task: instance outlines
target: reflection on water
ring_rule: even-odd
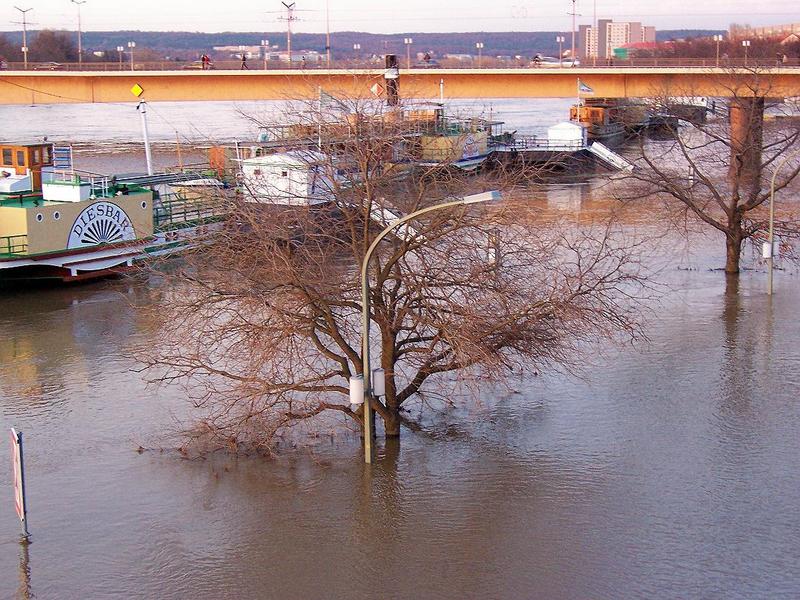
[[[797,443],[800,414],[798,279],[793,272],[781,272],[772,299],[765,295],[763,272],[746,272],[738,283],[704,267],[720,263],[717,239],[690,256],[698,271],[668,270],[661,275],[670,290],[649,321],[647,345],[598,348],[579,377],[553,374],[515,380],[501,390],[485,390],[485,403],[441,416],[445,424],[434,435],[405,433],[401,446],[383,445],[374,468],[365,470],[357,442],[346,435],[270,460],[220,458],[189,462],[168,451],[176,421],[186,416],[186,404],[178,387],[146,388],[126,352],[135,344],[160,342],[138,308],[159,291],[147,282],[123,279],[85,286],[0,293],[0,429],[16,426],[25,432],[32,543],[28,557],[21,556],[9,485],[0,504],[0,597],[77,598],[551,598],[796,598],[800,580],[795,563],[800,551],[800,448]],[[548,209],[590,211],[589,185],[544,189]],[[136,453],[139,445],[157,450]]]

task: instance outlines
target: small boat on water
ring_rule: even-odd
[[[227,212],[226,203],[221,197],[190,197],[183,193],[169,192],[168,186],[199,178],[195,173],[175,173],[107,176],[76,171],[72,165],[72,153],[69,147],[58,148],[48,143],[0,144],[0,280],[27,280],[50,279],[69,282],[101,277],[120,272],[149,257],[172,253],[197,244],[221,222]]]

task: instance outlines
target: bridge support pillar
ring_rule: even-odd
[[[749,191],[760,184],[762,165],[764,111],[765,101],[764,97],[738,97],[730,100],[729,105],[731,156],[729,171],[729,179],[732,184],[736,181],[743,190]]]

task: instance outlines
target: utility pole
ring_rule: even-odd
[[[27,24],[26,13],[32,10],[32,8],[22,9],[15,6],[14,8],[22,13],[23,37],[23,42],[22,49],[24,61],[24,69],[27,70],[28,66],[28,55],[27,32]]]
[[[330,21],[329,0],[326,0],[326,48],[327,68],[330,69],[332,65],[332,52],[331,48],[330,25]]]
[[[578,15],[577,10],[576,4],[577,0],[571,0],[572,4],[572,12],[567,14],[569,14],[572,16],[572,25],[571,48],[571,56],[572,66],[575,66],[576,48],[576,19]]]
[[[294,16],[295,2],[287,3],[282,1],[283,6],[287,9],[287,16],[284,18],[287,23],[287,51],[289,68],[292,68],[292,54],[291,45],[292,23],[297,18]]]
[[[595,45],[595,49],[593,53],[593,66],[596,66],[597,57],[599,50],[599,38],[598,27],[597,6],[597,2],[598,1],[594,0],[593,5],[593,19],[592,32],[596,40]],[[588,40],[586,40],[587,45],[588,47]]]
[[[81,5],[85,4],[87,0],[70,0],[77,6],[78,16],[78,61],[81,65],[83,61],[82,38],[81,13]]]

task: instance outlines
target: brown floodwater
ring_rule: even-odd
[[[174,432],[187,416],[187,403],[178,387],[148,388],[128,353],[135,345],[160,343],[139,307],[148,304],[158,280],[126,279],[55,289],[19,289],[0,293],[0,430],[16,427],[25,433],[31,546],[20,547],[6,450],[0,480],[0,597],[212,599],[229,598],[539,598],[556,599],[677,598],[795,598],[800,596],[800,518],[800,401],[800,279],[795,269],[777,271],[775,296],[766,296],[764,267],[750,257],[737,287],[709,267],[722,265],[721,240],[712,237],[661,252],[668,264],[658,276],[667,290],[645,326],[650,340],[633,346],[597,348],[581,376],[551,373],[512,379],[503,389],[485,388],[480,403],[438,415],[424,414],[427,434],[404,432],[401,447],[381,446],[377,463],[365,468],[358,440],[346,434],[322,438],[272,459],[220,457],[189,461],[166,449],[175,446]],[[576,212],[590,199],[586,186],[554,186],[547,194],[548,206]]]

